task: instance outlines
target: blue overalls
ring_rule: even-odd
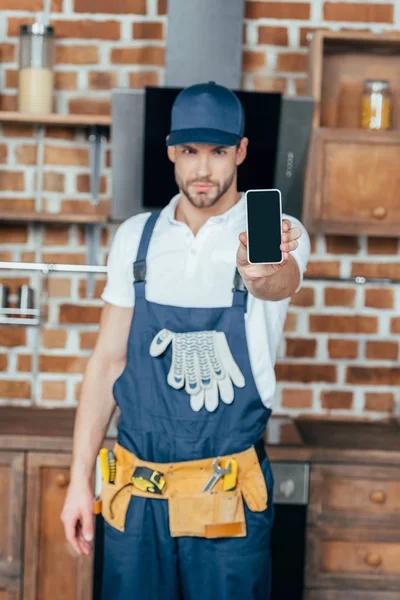
[[[182,308],[147,301],[145,295],[146,255],[159,213],[153,213],[145,224],[134,268],[135,307],[128,342],[126,368],[115,383],[113,393],[121,412],[118,428],[118,443],[143,460],[165,463],[221,456],[246,450],[262,438],[271,411],[264,406],[259,396],[251,370],[245,330],[247,293],[237,272],[231,274],[234,281],[232,306],[212,308]],[[247,537],[210,539],[191,537],[172,538],[169,533],[168,508],[166,501],[132,497],[129,504],[124,533],[105,523],[103,586],[103,600],[201,600],[269,600],[271,572],[270,535],[273,522],[272,473],[266,456],[261,456],[261,467],[266,480],[269,499],[268,508],[262,512],[252,512],[245,506]],[[204,407],[197,413],[191,409],[187,392],[183,389],[175,390],[166,382],[171,363],[171,345],[162,356],[155,358],[149,355],[149,347],[155,335],[164,328],[177,333],[204,331],[219,331],[225,333],[231,352],[245,379],[245,387],[236,389],[232,404],[220,403],[214,412],[208,412]]]

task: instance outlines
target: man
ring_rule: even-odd
[[[105,532],[103,600],[154,599],[268,599],[270,586],[270,534],[273,521],[272,476],[262,441],[275,390],[274,364],[290,298],[298,290],[309,255],[309,238],[301,224],[285,217],[282,224],[283,263],[276,265],[252,265],[247,262],[244,197],[237,190],[237,167],[245,160],[248,141],[244,136],[244,113],[236,94],[212,82],[189,87],[181,92],[173,105],[170,135],[167,140],[168,155],[174,166],[178,193],[160,214],[133,216],[119,227],[109,255],[107,284],[103,294],[105,302],[96,346],[87,366],[76,421],[71,481],[62,516],[68,541],[80,553],[88,554],[93,535],[91,473],[116,401],[120,408],[116,451],[117,473],[115,482],[104,482],[102,495]],[[220,468],[226,475],[217,482],[210,477]]]

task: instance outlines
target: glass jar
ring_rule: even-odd
[[[36,114],[44,114],[52,112],[53,100],[53,61],[54,39],[54,28],[38,23],[30,25],[24,25],[20,27],[19,53],[19,78],[18,105],[21,112]]]
[[[361,128],[377,130],[391,129],[392,113],[392,96],[389,82],[385,80],[365,80],[363,86],[363,90],[361,102]]]

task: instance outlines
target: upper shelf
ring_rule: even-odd
[[[94,126],[98,125],[103,126],[111,126],[111,117],[107,115],[93,115],[71,114],[65,114],[51,113],[42,115],[38,115],[13,111],[0,111],[0,122],[28,123],[55,126],[67,126],[71,127],[88,126]]]

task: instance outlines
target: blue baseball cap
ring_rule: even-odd
[[[235,93],[227,88],[212,81],[206,83],[193,85],[182,90],[176,98],[172,108],[171,117],[171,130],[166,146],[171,146],[192,143],[201,143],[222,146],[232,146],[238,143],[244,134],[245,117],[243,107]]]

